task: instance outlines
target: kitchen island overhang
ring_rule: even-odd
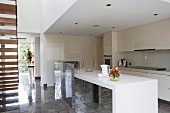
[[[74,77],[78,79],[83,80],[90,83],[95,84],[99,86],[107,88],[112,90],[112,113],[158,113],[158,97],[157,80],[148,78],[138,77],[130,75],[121,74],[121,76],[120,80],[115,82],[110,80],[108,77],[97,77],[97,74],[101,72],[99,71],[95,71],[91,72],[82,72],[78,74],[74,74],[76,75]]]

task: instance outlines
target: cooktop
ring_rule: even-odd
[[[132,66],[128,68],[142,69],[149,70],[162,71],[166,70],[166,68],[155,67],[151,67],[139,66]]]

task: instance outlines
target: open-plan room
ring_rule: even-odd
[[[170,0],[0,0],[0,113],[170,113]]]

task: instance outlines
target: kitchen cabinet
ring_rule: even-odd
[[[142,77],[144,77],[156,79],[158,80],[158,97],[161,99],[168,101],[170,101],[170,74],[166,73],[168,74],[161,74],[157,71],[155,71],[155,73],[148,72],[145,70],[128,69],[123,69],[121,68],[120,70],[122,74],[126,74]]]
[[[158,26],[157,31],[158,32],[160,33],[158,34],[160,38],[155,39],[154,41],[157,41],[156,45],[157,44],[155,48],[158,49],[170,49],[170,42],[169,44],[170,40],[170,20],[169,19],[158,23],[159,28]]]
[[[128,51],[140,50],[147,49],[170,49],[170,43],[169,45],[170,39],[170,19],[166,20],[165,20],[149,24],[133,28],[125,30],[118,32],[118,36],[117,43],[118,44],[117,49],[119,52]]]
[[[112,55],[112,45],[104,45],[104,55]]]
[[[105,33],[103,37],[103,49],[104,53],[103,51],[104,55],[112,55],[112,32],[107,32],[109,33]]]
[[[156,30],[154,26],[156,25],[152,24],[149,24],[144,26],[138,27],[135,29],[133,29],[134,35],[134,43],[133,41],[134,45],[133,50],[137,50],[148,49],[155,49],[156,43],[153,41],[156,41],[157,37],[157,35],[155,33]]]
[[[165,100],[170,101],[170,75],[158,75],[158,86],[159,86],[158,90],[159,98]]]
[[[158,75],[158,83],[160,87],[163,87],[170,88],[170,75]]]
[[[158,97],[161,99],[168,101],[170,101],[170,88],[160,87],[159,85],[158,90]]]
[[[133,47],[134,45],[133,41],[134,41],[133,37],[133,33],[130,33],[133,31],[128,30],[120,33],[118,33],[117,46],[117,51],[121,52],[126,51],[133,51]]]

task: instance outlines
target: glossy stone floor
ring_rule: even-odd
[[[21,81],[19,90],[19,94],[18,99],[19,97],[19,101],[17,104],[17,102],[13,104],[15,106],[16,110],[11,111],[7,111],[4,113],[108,113],[98,109],[101,106],[97,106],[99,105],[93,103],[89,104],[86,105],[80,102],[76,102],[75,108],[74,109],[72,108],[66,103],[61,99],[55,99],[55,87],[49,87],[46,89],[44,89],[40,88],[40,83],[38,80],[35,82],[35,86],[29,85],[28,82],[27,76],[23,76],[20,81]],[[170,113],[170,104],[165,102],[159,101],[159,113]]]

